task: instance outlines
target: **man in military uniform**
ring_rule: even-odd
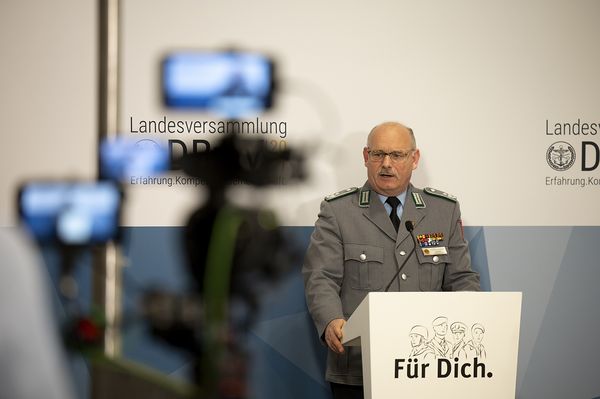
[[[460,360],[466,360],[467,358],[465,347],[466,343],[464,339],[466,331],[466,325],[461,322],[455,322],[450,325],[450,329],[454,337],[455,341],[452,348],[452,358],[457,358]]]
[[[410,184],[412,171],[417,168],[420,156],[412,130],[399,123],[387,122],[372,128],[362,155],[367,169],[368,181],[360,188],[347,189],[329,196],[323,201],[306,256],[303,271],[307,304],[320,336],[329,349],[327,364],[326,379],[331,382],[334,398],[363,398],[361,356],[359,347],[344,348],[341,344],[343,324],[370,291],[438,291],[480,290],[479,277],[471,268],[468,247],[463,236],[460,209],[455,197],[434,189],[418,189]],[[418,247],[414,248],[414,239],[418,241]],[[415,228],[409,233],[407,225]]]
[[[447,318],[442,316],[433,320],[432,324],[434,331],[434,336],[429,342],[429,346],[433,351],[436,358],[450,358],[452,353],[452,347],[446,339],[446,336],[448,328]]]
[[[408,358],[416,358],[422,361],[433,361],[435,358],[435,354],[433,349],[427,344],[428,332],[425,326],[417,325],[412,327],[409,334],[411,345],[411,351],[408,356]]]
[[[480,360],[485,360],[486,356],[486,351],[484,345],[482,344],[483,336],[484,338],[485,328],[481,324],[477,323],[472,326],[471,331],[472,335],[472,339],[466,343],[465,348],[464,346],[468,359],[477,358]]]

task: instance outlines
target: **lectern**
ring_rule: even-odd
[[[348,320],[343,329],[343,344],[349,346],[361,346],[364,390],[366,399],[431,398],[449,397],[462,399],[473,398],[515,398],[518,348],[522,293],[518,292],[374,292],[368,294]]]

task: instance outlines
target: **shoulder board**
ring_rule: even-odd
[[[354,193],[358,191],[358,187],[352,187],[334,193],[329,195],[324,198],[328,202],[345,196]]]
[[[457,202],[457,198],[454,196],[450,194],[433,188],[427,187],[423,189],[423,191],[428,194],[442,198],[449,200],[453,202]]]

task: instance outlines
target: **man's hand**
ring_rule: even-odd
[[[340,354],[344,353],[344,348],[341,343],[341,340],[343,336],[342,329],[346,321],[343,319],[334,319],[327,325],[324,336],[328,347],[335,353]]]

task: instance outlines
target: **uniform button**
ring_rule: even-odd
[[[433,256],[432,260],[433,260],[434,263],[437,263],[439,261],[439,257],[437,256]]]
[[[406,254],[406,252],[402,250],[403,251],[401,251],[398,253],[402,256],[405,256]]]
[[[401,278],[402,280],[406,280],[407,279],[407,275],[403,273],[402,275],[401,273]]]
[[[365,261],[367,258],[366,254],[362,253],[359,257],[361,261]]]

